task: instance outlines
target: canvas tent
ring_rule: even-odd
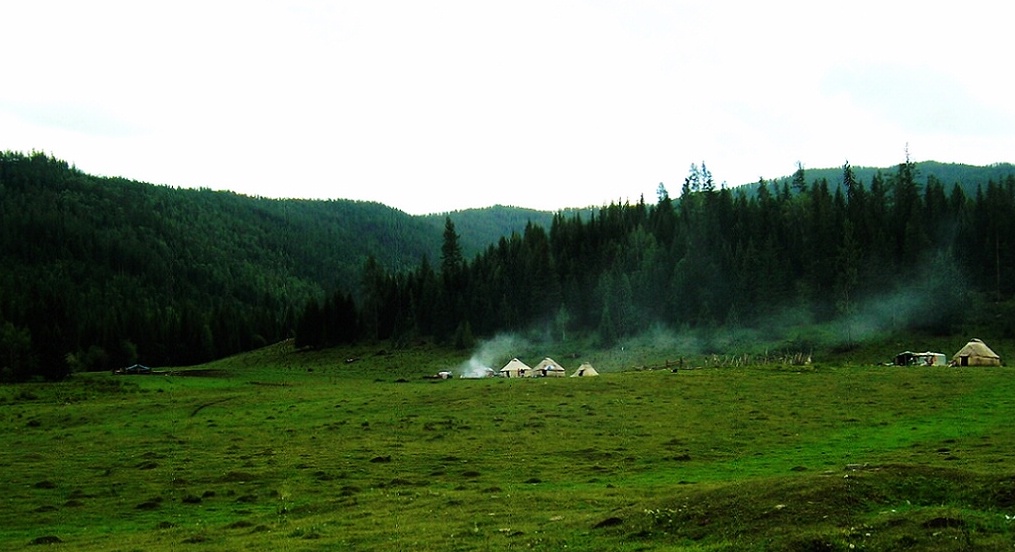
[[[1001,366],[1001,361],[1000,357],[979,339],[974,338],[970,341],[953,356],[951,364],[957,366]]]
[[[531,368],[516,358],[514,358],[506,364],[500,371],[500,377],[512,378],[525,377],[530,373]]]
[[[946,366],[946,357],[943,353],[927,352],[917,353],[906,351],[895,356],[894,364],[898,366]]]
[[[532,377],[564,377],[565,373],[565,369],[551,358],[547,357],[534,367],[530,374]]]
[[[151,368],[147,366],[139,364],[134,364],[129,367],[114,369],[112,374],[123,375],[149,375],[153,373]]]
[[[581,365],[570,377],[583,377],[598,376],[599,374],[592,365],[586,362]]]

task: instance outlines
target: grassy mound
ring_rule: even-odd
[[[619,540],[713,549],[804,550],[1000,550],[1010,548],[1012,515],[1008,514],[1015,505],[1015,480],[1012,476],[984,475],[963,470],[899,464],[879,466],[849,466],[840,471],[685,487],[665,498],[619,511],[604,521],[609,533]]]

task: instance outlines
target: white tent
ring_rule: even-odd
[[[947,366],[947,361],[946,354],[934,352],[927,351],[929,352],[917,353],[916,355],[921,365],[930,366]]]
[[[570,377],[583,377],[598,376],[599,374],[596,370],[591,364],[586,362],[581,365]]]
[[[506,364],[500,371],[500,377],[512,378],[525,377],[530,373],[531,368],[516,358],[514,358]]]
[[[548,357],[543,359],[540,363],[535,366],[530,375],[534,377],[565,377],[565,370],[559,363]]]
[[[910,351],[906,351],[895,356],[894,364],[900,366],[947,366],[946,356],[942,353],[930,352],[915,353]]]

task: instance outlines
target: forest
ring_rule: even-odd
[[[902,293],[922,297],[898,315],[901,325],[946,334],[966,319],[969,301],[1007,303],[1014,293],[1015,169],[1010,164],[981,167],[905,161],[890,169],[797,170],[792,176],[733,188],[717,184],[704,164],[692,166],[675,199],[661,183],[655,200],[549,213],[506,207],[415,217],[377,203],[259,198],[205,189],[182,189],[90,175],[44,153],[0,153],[0,381],[59,380],[76,371],[108,370],[138,362],[152,366],[196,364],[293,337],[300,347],[322,347],[351,341],[390,340],[394,347],[420,338],[465,348],[473,340],[501,332],[537,329],[555,337],[590,336],[605,347],[654,327],[708,331],[761,325],[789,311],[815,323],[860,315],[868,305]]]
[[[267,199],[205,189],[180,189],[115,178],[94,177],[42,152],[0,152],[0,381],[40,379],[57,380],[77,370],[109,370],[138,362],[152,366],[196,364],[292,337],[298,312],[312,299],[325,297],[337,289],[355,287],[368,257],[388,271],[397,272],[415,267],[424,256],[438,254],[444,217],[415,217],[377,203],[336,200]],[[485,212],[449,214],[477,233],[477,239],[495,240],[508,227],[522,228],[533,212],[499,207]],[[493,218],[501,228],[481,222]]]
[[[1007,302],[1015,291],[1015,173],[1010,165],[986,167],[984,171],[963,173],[973,185],[957,180],[947,184],[933,173],[960,175],[952,166],[932,162],[926,175],[908,158],[888,171],[864,169],[865,180],[847,162],[830,183],[827,171],[812,180],[801,164],[791,177],[732,189],[716,183],[705,164],[692,165],[676,200],[661,183],[654,203],[612,204],[590,213],[556,213],[548,229],[531,223],[522,232],[503,237],[470,260],[463,256],[453,220],[446,219],[440,261],[403,272],[386,271],[373,259],[364,268],[358,302],[348,290],[306,306],[297,325],[297,346],[320,347],[366,339],[406,340],[425,335],[458,347],[469,347],[477,336],[536,329],[562,340],[568,334],[593,336],[602,347],[657,327],[711,332],[775,324],[791,313],[796,321],[819,324],[842,320],[844,348],[865,331],[864,314],[874,308],[893,320],[893,329],[949,334],[969,319],[970,305]],[[1014,331],[1007,319],[994,323],[1007,335]]]

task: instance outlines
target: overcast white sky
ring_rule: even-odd
[[[660,181],[676,196],[691,163],[706,162],[717,181],[734,185],[791,174],[799,160],[805,167],[890,166],[903,160],[907,143],[912,159],[979,164],[1015,161],[1015,101],[1011,33],[1015,3],[977,0],[960,2],[854,1],[849,2],[601,0],[421,1],[157,1],[0,0],[0,149],[51,153],[87,172],[175,186],[223,189],[267,197],[340,198],[377,201],[417,214],[503,204],[551,210],[644,198],[652,203]]]

